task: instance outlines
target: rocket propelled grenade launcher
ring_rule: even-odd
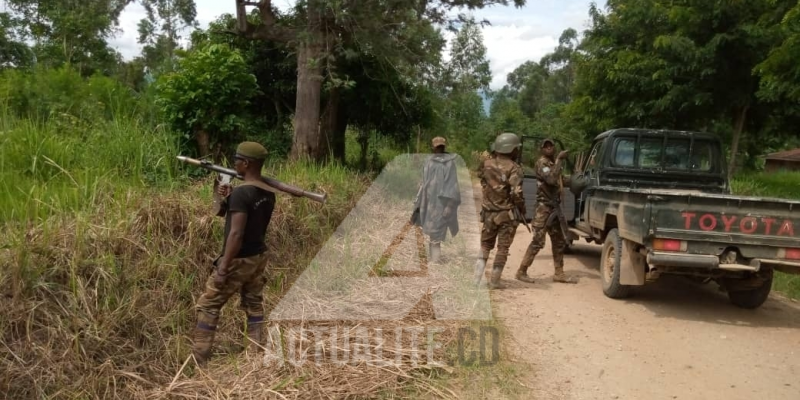
[[[316,193],[307,191],[292,185],[287,184],[273,178],[261,176],[261,180],[267,185],[280,191],[296,197],[305,197],[317,202],[325,204],[327,197],[327,193]],[[223,167],[204,160],[200,160],[184,156],[177,156],[178,160],[183,162],[223,174],[228,175],[243,180],[243,176],[238,174],[235,170]]]

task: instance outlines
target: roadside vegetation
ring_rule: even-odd
[[[142,52],[129,60],[108,46],[121,12],[133,1],[86,1],[86,8],[59,0],[6,0],[0,12],[0,359],[0,392],[11,398],[143,398],[197,394],[202,398],[241,398],[254,386],[278,397],[452,397],[451,382],[463,393],[508,396],[518,394],[511,361],[489,368],[370,370],[370,376],[357,368],[301,369],[257,369],[258,361],[241,359],[241,335],[232,315],[238,312],[234,301],[226,307],[218,340],[217,375],[203,376],[186,363],[194,317],[193,306],[221,244],[223,221],[209,215],[213,174],[178,162],[176,155],[203,156],[226,165],[238,141],[255,139],[271,151],[264,173],[307,190],[329,192],[327,205],[280,194],[268,241],[273,255],[266,307],[272,307],[364,193],[380,168],[399,153],[427,152],[433,136],[446,136],[450,149],[474,167],[474,152],[486,150],[500,131],[559,137],[574,152],[585,148],[592,137],[606,129],[622,126],[707,130],[722,136],[730,152],[736,193],[800,198],[798,174],[764,174],[759,160],[765,153],[800,146],[796,131],[800,94],[796,60],[800,6],[796,1],[756,1],[726,4],[683,6],[666,1],[622,1],[605,10],[591,6],[587,31],[565,28],[553,50],[538,60],[527,60],[510,74],[501,90],[490,90],[492,71],[478,20],[446,21],[454,3],[476,7],[524,5],[524,0],[492,0],[396,4],[396,12],[386,13],[381,2],[298,2],[299,10],[248,9],[243,19],[258,39],[235,35],[237,15],[221,15],[207,27],[184,35],[182,28],[198,25],[194,1],[143,0],[137,3],[149,11],[138,26]],[[800,298],[800,279],[780,274],[774,290]],[[323,26],[305,20],[320,3],[335,33],[303,30]],[[453,21],[448,60],[443,57],[447,42],[442,27]],[[325,46],[304,46],[298,37],[327,41]],[[446,336],[445,355],[454,352],[453,335]],[[424,322],[431,314],[424,310],[413,316]]]
[[[800,172],[783,172],[752,172],[740,174],[732,182],[732,191],[737,194],[756,196],[773,197],[800,200]],[[773,290],[781,293],[791,298],[800,300],[800,276],[796,275],[790,275],[779,272],[777,272],[773,285]]]

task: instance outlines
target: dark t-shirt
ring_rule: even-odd
[[[256,255],[266,251],[265,235],[275,206],[275,194],[253,186],[240,186],[234,188],[227,200],[228,204],[228,209],[224,231],[223,255],[225,251],[225,246],[231,229],[232,212],[243,212],[247,214],[247,220],[240,250],[234,258],[241,258]]]

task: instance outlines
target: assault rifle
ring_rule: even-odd
[[[317,202],[325,204],[327,197],[327,193],[319,193],[309,192],[292,185],[286,184],[273,178],[261,176],[261,181],[270,187],[291,195],[297,197],[305,197]],[[238,174],[235,170],[216,165],[209,161],[196,159],[184,156],[177,156],[178,160],[190,164],[243,180],[243,176]]]
[[[530,227],[527,222],[526,218],[523,216],[521,212],[517,206],[512,206],[512,211],[516,220],[523,224],[529,232],[529,233],[533,233]]]

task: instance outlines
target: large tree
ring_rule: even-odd
[[[538,61],[525,61],[507,76],[507,83],[494,99],[491,109],[491,119],[496,131],[513,129],[514,131],[526,134],[544,134],[562,139],[572,139],[575,135],[570,126],[570,121],[564,117],[565,106],[572,101],[572,95],[576,73],[574,64],[578,43],[577,31],[569,27],[563,31],[559,38],[558,45],[549,53],[545,55]]]
[[[297,56],[297,94],[295,112],[295,129],[291,154],[293,159],[302,158],[322,159],[325,155],[324,139],[319,127],[323,75],[326,63],[334,61],[338,50],[357,51],[391,59],[411,60],[421,56],[403,45],[404,39],[430,24],[448,22],[446,15],[449,10],[460,7],[474,9],[496,4],[508,5],[509,0],[416,0],[345,0],[334,2],[322,0],[304,0],[296,3],[297,23],[290,25],[279,24],[271,1],[248,2],[244,0],[236,0],[240,33],[250,38],[275,40],[290,43],[295,47]],[[247,20],[246,5],[256,5],[262,23],[254,24]],[[512,0],[516,6],[523,6],[525,0]],[[414,63],[399,63],[400,67],[414,66]],[[346,46],[347,42],[357,46]]]
[[[96,72],[110,73],[115,69],[119,58],[118,54],[108,46],[107,41],[116,31],[122,10],[133,0],[6,0],[6,4],[22,23],[19,33],[25,38],[32,41],[37,60],[41,64],[55,66],[70,64],[86,76]]]
[[[450,58],[442,69],[442,76],[437,84],[438,92],[443,98],[442,104],[438,107],[441,118],[440,124],[443,132],[449,135],[450,147],[457,150],[466,150],[470,148],[485,148],[493,137],[485,125],[487,121],[481,94],[490,95],[490,85],[492,76],[489,62],[486,57],[487,50],[484,44],[480,27],[472,17],[468,17],[459,27],[450,44]]]
[[[450,59],[446,67],[445,83],[450,91],[459,93],[480,91],[489,92],[489,86],[491,82],[492,76],[489,62],[486,57],[487,50],[483,42],[483,36],[479,27],[474,18],[470,17],[464,22],[451,42]]]
[[[773,34],[761,19],[773,9],[769,0],[756,0],[744,2],[712,2],[697,0],[676,1],[660,0],[608,0],[608,13],[602,14],[593,3],[591,10],[592,24],[581,46],[583,50],[577,84],[578,97],[572,106],[572,116],[583,121],[585,130],[594,133],[611,127],[637,125],[641,126],[700,130],[726,126],[732,137],[729,174],[733,172],[740,137],[744,131],[760,131],[764,122],[755,94],[759,84],[758,77],[753,74],[754,67],[765,57],[773,43]]]
[[[25,67],[31,65],[33,61],[32,53],[30,49],[19,36],[18,29],[22,22],[13,17],[10,13],[0,13],[0,69],[11,67]]]
[[[158,67],[165,62],[171,62],[178,44],[178,40],[181,39],[181,31],[189,27],[197,28],[197,22],[196,18],[197,12],[194,0],[139,0],[146,11],[146,18],[141,19],[138,25],[138,43],[144,45],[142,52],[145,65],[152,70]]]

